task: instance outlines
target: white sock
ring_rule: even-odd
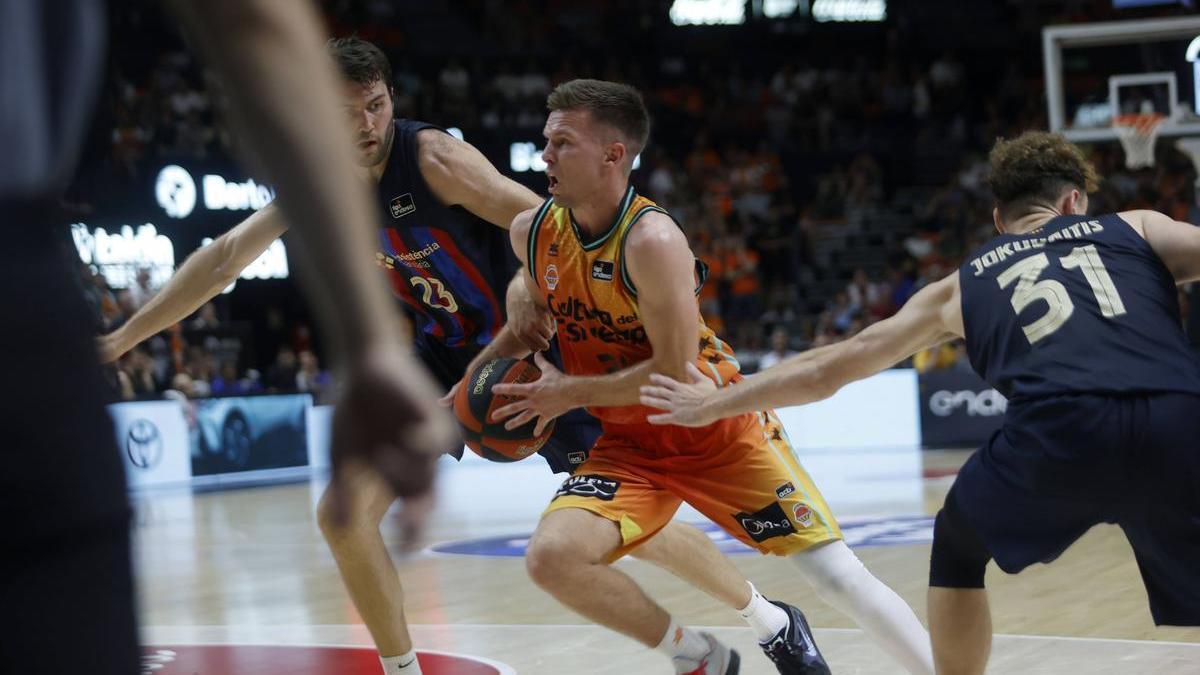
[[[882,648],[911,673],[933,675],[934,667],[930,637],[909,606],[896,593],[873,576],[841,540],[799,553],[791,557],[822,600],[853,619],[869,638]]]
[[[697,632],[678,623],[672,616],[668,628],[659,644],[655,649],[672,659],[679,657],[694,661],[702,660],[710,649],[710,644]]]
[[[401,655],[386,657],[381,656],[380,658],[384,671],[388,675],[422,675],[421,667],[417,658],[415,649]]]
[[[748,582],[752,595],[750,602],[743,608],[738,610],[741,616],[755,632],[756,637],[759,642],[767,642],[787,626],[789,619],[786,611],[770,602],[758,592],[752,583]]]

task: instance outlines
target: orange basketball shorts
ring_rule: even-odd
[[[788,555],[841,537],[840,529],[819,491],[801,465],[777,417],[769,411],[724,420],[702,428],[667,426],[607,424],[588,458],[560,487],[544,513],[570,508],[584,509],[616,523],[623,542],[610,558],[619,559],[667,525],[682,502],[687,502],[731,535],[765,554]]]

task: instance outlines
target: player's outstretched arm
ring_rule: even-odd
[[[886,369],[922,350],[963,334],[957,273],[923,288],[893,317],[872,325],[848,340],[792,357],[735,385],[718,389],[692,366],[685,378],[673,379],[654,374],[650,384],[641,388],[641,403],[667,412],[648,417],[652,423],[702,426],[722,418],[764,409],[809,403],[827,398],[847,384]]]
[[[473,145],[433,128],[417,133],[418,151],[418,165],[424,178],[434,195],[446,206],[461,206],[477,216],[507,230],[516,217],[524,211],[537,208],[544,200],[524,186],[504,176]]]
[[[522,265],[508,288],[506,300],[509,317],[504,327],[494,336],[493,340],[478,353],[467,367],[464,377],[468,376],[480,365],[497,357],[524,358],[534,351],[514,326],[512,314],[515,302],[527,304],[526,311],[548,316],[548,312],[537,288],[527,269],[527,256],[526,249],[530,227],[537,208],[532,208],[521,211],[513,219],[509,231],[510,241]],[[461,380],[439,399],[440,405],[451,407]]]
[[[172,6],[187,23],[200,47],[225,84],[230,101],[229,120],[241,140],[261,163],[278,189],[277,203],[296,234],[295,251],[313,273],[302,278],[335,358],[344,371],[343,397],[334,412],[331,449],[334,478],[330,488],[335,509],[343,511],[348,501],[347,465],[360,463],[379,473],[400,497],[426,493],[431,487],[437,455],[457,442],[451,418],[436,406],[437,388],[404,344],[401,319],[376,267],[369,263],[379,216],[351,156],[351,133],[338,109],[338,78],[325,49],[319,18],[312,3],[271,0],[208,0],[202,3],[177,0]]]
[[[1149,210],[1139,210],[1121,213],[1122,219],[1131,224],[1145,239],[1174,277],[1178,284],[1200,280],[1200,227],[1174,219],[1160,212]]]
[[[524,186],[502,175],[474,146],[439,130],[429,129],[418,132],[418,163],[423,176],[435,196],[445,204],[461,206],[479,217],[506,230],[522,212],[539,207],[543,199]],[[510,330],[525,346],[534,351],[548,349],[551,333],[548,314],[525,292],[525,285],[519,272],[510,283],[507,296],[507,317]]]
[[[530,290],[531,282],[528,278],[528,273],[523,267],[514,277],[506,290],[506,326],[525,347],[532,351],[543,351],[550,348],[550,342],[555,332],[555,323],[540,295]]]
[[[237,278],[239,274],[265,251],[288,228],[275,204],[269,204],[205,247],[191,254],[153,298],[118,329],[97,339],[102,362],[114,361],[141,342],[183,319],[219,293]]]

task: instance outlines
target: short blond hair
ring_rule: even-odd
[[[624,136],[630,151],[630,160],[644,149],[647,143],[650,129],[650,117],[642,96],[636,88],[625,84],[593,79],[574,79],[558,85],[547,97],[547,109],[553,111],[580,109],[589,111],[596,120],[611,126]]]

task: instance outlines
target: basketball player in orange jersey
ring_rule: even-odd
[[[650,126],[640,93],[625,84],[578,79],[559,86],[549,95],[545,153],[551,198],[540,207],[520,214],[509,229],[514,249],[525,264],[530,292],[543,299],[556,319],[564,373],[537,354],[542,376],[534,383],[497,385],[493,392],[519,398],[494,413],[512,428],[536,418],[540,427],[573,408],[584,407],[601,420],[603,431],[588,460],[557,491],[531,540],[526,560],[532,579],[568,607],[669,656],[678,674],[725,675],[737,672],[737,655],[710,636],[681,626],[626,575],[609,565],[667,526],[682,500],[688,502],[738,539],[764,553],[790,556],[823,599],[853,618],[871,638],[914,674],[934,671],[928,634],[902,599],[871,575],[841,540],[840,530],[820,493],[800,465],[776,416],[769,409],[691,429],[650,425],[646,416],[654,410],[639,405],[639,389],[654,372],[683,379],[691,362],[719,387],[741,379],[732,351],[701,321],[695,292],[704,275],[677,223],[662,209],[634,192],[628,183],[634,157],[644,148]],[[798,609],[775,605],[787,611],[787,626],[760,644],[785,673],[828,673]]]
[[[345,111],[359,142],[356,149],[360,165],[370,171],[381,212],[380,246],[392,247],[410,237],[453,238],[466,253],[466,260],[447,257],[445,248],[418,261],[425,263],[420,269],[397,262],[385,268],[399,296],[414,311],[418,332],[415,350],[419,359],[447,389],[467,370],[490,335],[487,321],[478,320],[498,298],[503,298],[512,270],[486,264],[505,243],[499,228],[506,228],[520,211],[537,206],[542,201],[528,189],[501,175],[475,148],[424,122],[393,119],[390,65],[380,49],[356,37],[330,41],[329,52],[342,74]],[[388,675],[416,675],[420,673],[403,608],[403,590],[378,526],[397,494],[370,470],[344,474],[345,517],[339,521],[327,495],[318,508],[318,520],[356,608],[370,631]],[[290,225],[274,205],[269,205],[188,258],[156,297],[122,327],[99,341],[103,359],[112,360],[138,343],[182,319],[226,287]],[[702,531],[676,522],[638,554],[735,608],[756,607],[754,589]],[[766,610],[742,612],[744,617],[759,633],[776,631],[787,623],[781,611],[764,602]],[[410,278],[435,269],[439,294],[421,301]],[[572,469],[565,448],[555,464],[553,452],[544,453],[555,471]],[[461,272],[470,264],[483,271],[481,284],[467,284]],[[398,194],[410,198],[411,215],[388,209]],[[387,249],[379,256],[401,262],[406,249]],[[509,305],[530,303],[521,283]],[[375,419],[388,420],[396,411],[376,407]],[[509,326],[497,341],[521,340]],[[452,313],[441,296],[448,291],[455,307]]]

